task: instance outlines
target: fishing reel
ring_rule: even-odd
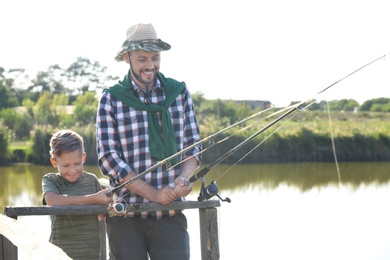
[[[116,202],[114,201],[110,203],[108,207],[109,215],[112,216],[126,216],[127,214],[128,206],[126,202],[125,201],[121,202]]]
[[[111,216],[124,216],[126,217],[128,213],[131,208],[138,209],[140,208],[140,204],[129,204],[125,201],[124,200],[120,202],[114,202],[114,201],[110,203],[108,209],[110,217]]]
[[[215,181],[213,181],[206,187],[205,188],[204,177],[202,177],[201,180],[201,189],[198,197],[198,201],[200,202],[206,200],[208,200],[214,196],[217,196],[221,201],[225,201],[229,203],[231,202],[230,198],[227,197],[224,199],[221,198],[218,193],[219,189]]]
[[[118,214],[124,214],[127,208],[127,203],[125,203],[117,202],[113,204],[112,207],[114,211]]]

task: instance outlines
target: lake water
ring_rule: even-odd
[[[390,212],[389,208],[390,188],[390,163],[339,163],[340,176],[334,163],[304,163],[302,164],[280,164],[238,165],[233,167],[229,165],[219,165],[213,168],[206,177],[206,185],[216,179],[222,198],[229,197],[232,203],[222,202],[218,212],[220,259],[224,260],[237,259],[257,259],[276,260],[289,259],[312,260],[346,259],[363,260],[390,260]],[[0,166],[0,206],[34,206],[41,205],[41,179],[44,174],[56,169],[47,166],[29,165]],[[191,259],[201,259],[200,251],[199,217],[197,208],[184,211],[188,219],[191,242]],[[32,217],[19,217],[20,221],[26,223],[45,238],[49,238],[50,228],[49,216],[34,216]],[[201,182],[197,181],[187,200],[197,200]],[[87,171],[98,173],[98,168],[85,166]],[[23,254],[19,252],[19,259],[24,259]]]

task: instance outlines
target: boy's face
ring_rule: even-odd
[[[51,164],[58,169],[59,172],[61,176],[65,179],[70,182],[74,182],[77,181],[81,174],[83,170],[83,165],[85,161],[86,157],[86,153],[84,153],[80,150],[74,150],[76,151],[62,153],[61,156],[54,158],[50,158]]]

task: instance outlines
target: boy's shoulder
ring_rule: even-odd
[[[51,173],[46,173],[43,177],[43,179],[46,179],[58,181],[59,180],[60,174],[59,173],[49,172]]]
[[[85,171],[83,171],[82,174],[83,175],[87,178],[96,179],[97,180],[98,179],[96,175],[92,173]]]
[[[58,183],[59,182],[64,182],[64,180],[59,173],[49,172],[51,173],[46,173],[43,177],[43,181],[47,180]],[[79,179],[83,181],[89,181],[98,182],[98,179],[95,174],[89,172],[83,171],[81,174]]]

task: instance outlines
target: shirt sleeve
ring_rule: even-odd
[[[185,114],[184,139],[184,143],[183,147],[184,149],[200,141],[200,132],[198,122],[196,118],[195,111],[192,99],[190,94],[187,90],[185,96],[186,103],[185,108]],[[194,147],[194,149],[189,150],[185,155],[185,157],[195,156],[198,162],[199,166],[201,162],[201,149],[202,149],[201,145],[199,145]]]
[[[55,181],[55,174],[53,173],[47,173],[49,174],[45,174],[42,179],[42,201],[43,205],[47,205],[46,201],[45,201],[44,197],[47,192],[54,192],[58,194],[61,194],[60,190]]]
[[[115,107],[114,101],[111,99],[112,95],[104,91],[99,103],[97,113],[96,129],[97,141],[98,164],[102,173],[110,178],[110,182],[112,186],[118,185],[123,178],[133,169],[121,158],[121,146],[116,128],[117,123],[116,123],[114,107]]]

